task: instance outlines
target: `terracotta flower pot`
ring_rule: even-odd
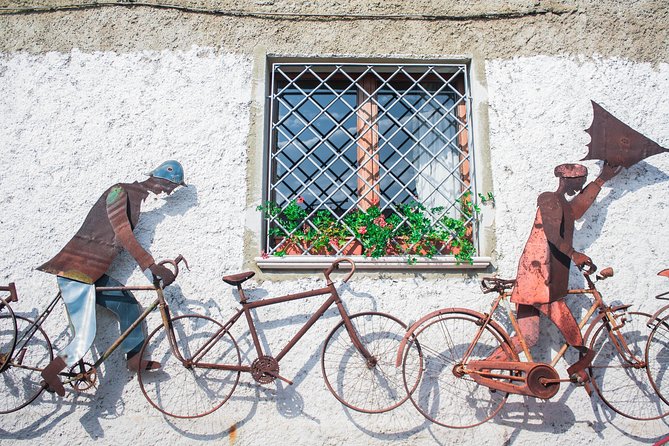
[[[361,243],[356,239],[347,239],[340,244],[335,242],[331,242],[329,247],[324,247],[317,249],[311,247],[311,242],[301,241],[294,241],[290,240],[286,241],[284,237],[277,237],[274,239],[275,247],[277,247],[287,255],[302,255],[306,253],[314,255],[334,255],[343,245],[343,251],[338,255],[362,255],[363,247]]]

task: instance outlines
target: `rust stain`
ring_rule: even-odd
[[[229,429],[229,439],[230,445],[233,445],[235,443],[237,436],[237,428],[236,424],[233,424]]]

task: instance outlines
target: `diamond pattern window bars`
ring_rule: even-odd
[[[266,201],[262,208],[265,218],[265,248],[268,254],[345,255],[362,253],[373,256],[407,254],[438,255],[459,254],[457,232],[471,242],[470,251],[476,246],[476,221],[473,203],[472,157],[469,145],[470,112],[466,64],[387,64],[273,63],[270,96],[270,142]],[[362,252],[355,251],[361,245]]]

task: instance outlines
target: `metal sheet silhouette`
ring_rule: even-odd
[[[628,168],[643,159],[669,150],[661,146],[622,122],[595,102],[591,100],[593,108],[593,120],[591,126],[586,130],[592,138],[588,146],[588,155],[581,160],[597,159],[606,161],[612,165]]]
[[[142,270],[149,270],[167,286],[175,279],[170,269],[156,263],[153,258],[134,237],[133,230],[139,219],[141,204],[151,194],[170,193],[180,185],[185,186],[182,165],[176,161],[172,160],[163,163],[151,172],[147,180],[140,182],[115,184],[105,191],[89,212],[80,229],[58,254],[37,269],[57,276],[57,281],[67,312],[74,338],[41,373],[51,390],[64,396],[64,388],[57,375],[66,367],[73,367],[91,347],[96,331],[95,304],[100,305],[114,312],[119,319],[121,332],[125,331],[140,314],[138,302],[129,291],[116,291],[96,292],[95,287],[121,286],[120,283],[105,274],[114,259],[122,249],[126,249],[135,260]],[[143,327],[137,326],[120,346],[127,356],[129,369],[135,371],[141,368],[159,368],[160,364],[150,361],[140,361],[139,353],[144,341]]]
[[[603,184],[617,174],[620,169],[605,163],[598,178],[584,187],[587,175],[587,168],[579,164],[563,164],[556,167],[554,173],[559,179],[559,185],[556,191],[542,193],[537,200],[537,210],[532,230],[519,261],[516,282],[510,300],[517,304],[517,316],[519,327],[529,348],[536,344],[539,338],[539,315],[543,314],[552,320],[562,333],[568,344],[576,348],[582,355],[581,359],[568,368],[568,374],[578,381],[586,381],[588,377],[584,370],[592,359],[592,352],[584,346],[582,336],[577,323],[563,298],[567,293],[568,287],[569,269],[572,261],[579,266],[591,264],[591,259],[586,255],[573,249],[574,222],[582,217],[595,200]],[[516,336],[512,340],[516,349],[521,352],[520,338]],[[501,351],[496,351],[489,359],[499,359],[506,355]],[[566,196],[574,196],[573,200],[567,200]]]

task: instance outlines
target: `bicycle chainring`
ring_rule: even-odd
[[[560,386],[559,382],[544,383],[542,380],[559,380],[559,375],[554,368],[546,364],[538,364],[529,370],[526,377],[526,384],[530,391],[537,397],[543,399],[548,399],[553,397],[559,390]]]
[[[253,361],[251,365],[251,375],[256,381],[262,384],[267,384],[273,382],[279,374],[279,365],[276,359],[270,356],[261,356]]]
[[[79,362],[70,368],[69,373],[71,377],[69,383],[77,391],[84,391],[94,387],[97,381],[97,370],[93,365],[87,362]]]

